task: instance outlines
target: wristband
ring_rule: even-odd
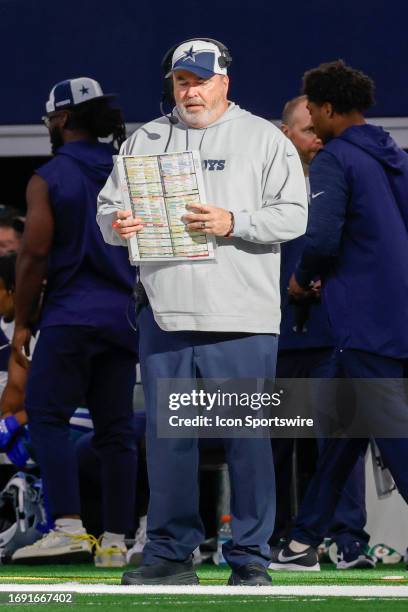
[[[223,237],[226,238],[230,238],[233,232],[235,224],[235,220],[234,213],[231,211],[229,211],[231,218],[231,222],[230,227],[228,231]]]

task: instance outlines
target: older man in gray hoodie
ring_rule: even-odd
[[[208,205],[190,207],[183,218],[187,231],[203,231],[216,237],[216,262],[177,262],[140,265],[140,278],[150,303],[142,308],[138,318],[140,334],[140,359],[147,406],[147,448],[150,490],[147,543],[141,568],[123,575],[124,584],[197,584],[198,580],[191,563],[191,553],[203,538],[203,527],[199,516],[197,480],[198,456],[196,439],[157,438],[157,412],[166,408],[158,405],[157,378],[274,378],[280,318],[280,292],[279,287],[280,243],[304,234],[307,218],[307,198],[301,163],[293,144],[272,124],[241,109],[227,99],[228,83],[227,69],[232,59],[226,46],[210,39],[191,39],[170,50],[164,60],[164,75],[171,80],[175,104],[171,115],[158,118],[139,129],[123,144],[122,155],[154,154],[200,149]],[[271,583],[267,572],[270,556],[268,540],[273,530],[275,507],[274,473],[269,439],[231,438],[224,442],[231,480],[232,539],[223,545],[224,556],[232,569],[229,584],[253,585]],[[114,170],[99,197],[98,221],[105,239],[110,244],[125,245],[128,239],[143,230],[143,221],[124,210],[118,173]]]

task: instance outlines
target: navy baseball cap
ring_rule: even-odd
[[[197,75],[198,77],[206,79],[210,78],[216,74],[226,75],[227,71],[226,67],[220,67],[219,60],[222,54],[218,46],[213,43],[197,39],[183,43],[176,48],[172,56],[171,69],[166,77],[176,70],[187,70]]]
[[[56,84],[51,90],[48,101],[46,103],[46,112],[49,113],[69,108],[94,99],[104,99],[114,98],[116,94],[104,94],[100,85],[97,81],[87,77],[79,77],[62,81]]]

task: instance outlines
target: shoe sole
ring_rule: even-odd
[[[320,564],[318,563],[312,566],[306,566],[298,565],[294,563],[284,563],[286,564],[276,563],[273,562],[269,564],[269,569],[276,571],[306,571],[310,572],[312,571],[316,572],[320,571]]]
[[[228,586],[252,586],[256,587],[263,586],[272,586],[272,581],[265,580],[265,579],[257,581],[247,581],[238,579],[230,578],[227,583]]]
[[[121,584],[124,585],[198,585],[199,581],[198,577],[195,573],[187,572],[186,573],[182,573],[171,576],[156,578],[143,579],[142,577],[134,579],[130,577],[126,576],[126,573],[122,577]]]
[[[126,561],[120,560],[114,561],[110,560],[107,560],[103,561],[95,561],[94,563],[95,567],[108,568],[119,568],[126,567],[127,564]]]
[[[62,555],[46,555],[40,556],[19,558],[10,560],[12,564],[35,565],[57,564],[61,564],[65,565],[70,564],[93,562],[93,557],[92,553],[85,551],[79,551],[77,552],[69,553]]]

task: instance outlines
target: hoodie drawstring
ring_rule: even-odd
[[[207,128],[205,128],[201,139],[200,142],[198,150],[201,151],[201,149],[203,142],[205,136],[207,132]]]
[[[167,153],[168,147],[170,143],[173,131],[173,123],[169,122],[169,134],[164,151],[166,153]]]
[[[168,152],[168,148],[172,137],[173,131],[173,124],[169,122],[169,133],[168,137],[164,151],[166,153]],[[184,150],[188,151],[189,149],[189,129],[186,125],[186,146],[185,144],[186,149]],[[200,152],[203,142],[203,141],[207,131],[207,128],[205,128],[202,135],[198,149]]]

